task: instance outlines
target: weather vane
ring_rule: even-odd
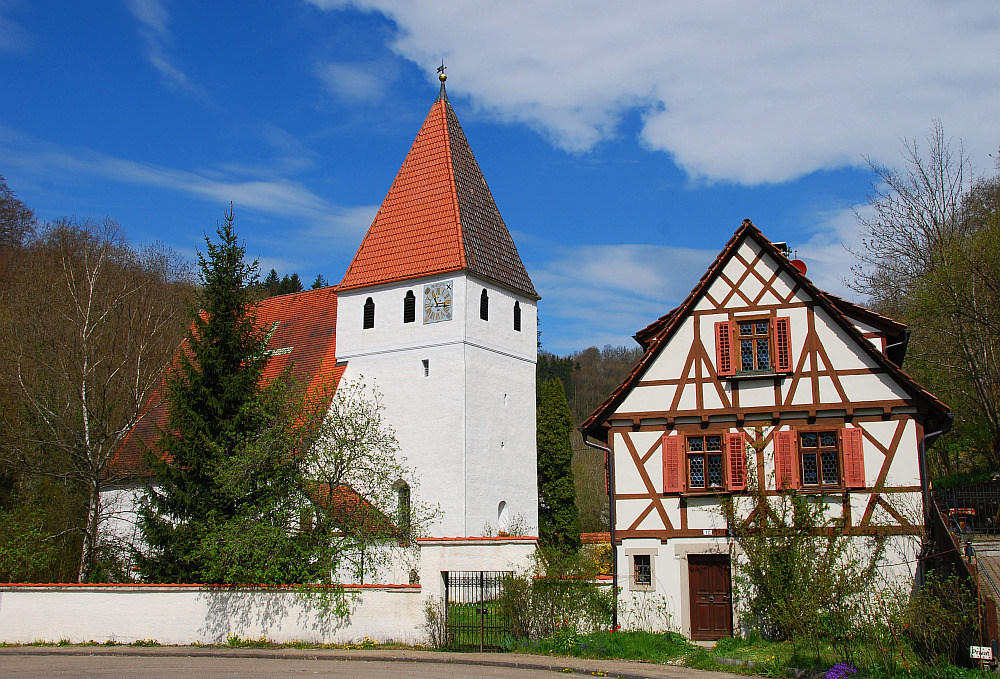
[[[443,58],[441,64],[436,70],[438,74],[439,79],[442,83],[447,80],[447,76],[445,73],[446,67],[444,63]]]

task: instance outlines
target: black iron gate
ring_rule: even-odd
[[[498,650],[505,635],[510,634],[510,622],[500,603],[500,596],[508,579],[513,573],[509,571],[449,571],[444,573],[447,636],[449,647],[458,650]]]

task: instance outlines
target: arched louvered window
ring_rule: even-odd
[[[364,305],[363,322],[363,329],[369,329],[374,328],[375,322],[375,304],[372,298],[368,297]]]
[[[515,301],[513,313],[513,326],[515,331],[520,332],[521,330],[521,310],[519,302]]]
[[[406,292],[404,299],[403,318],[403,323],[411,323],[415,322],[415,296],[412,290]]]
[[[480,318],[485,321],[488,321],[489,311],[489,302],[487,290],[483,289],[481,294],[480,305]]]

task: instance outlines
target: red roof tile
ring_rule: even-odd
[[[273,330],[267,347],[272,354],[261,380],[266,383],[274,379],[290,364],[294,380],[310,393],[316,393],[325,388],[335,387],[343,373],[345,366],[337,366],[335,333],[336,329],[337,297],[333,286],[264,299],[257,309],[258,324],[266,331]],[[167,406],[164,400],[164,384],[148,402],[143,417],[126,439],[113,465],[113,477],[132,477],[148,473],[142,457],[145,447],[153,445],[168,422]]]
[[[538,297],[459,123],[442,87],[442,93],[432,107],[360,247],[337,289],[344,290],[461,270],[466,270],[532,297]]]

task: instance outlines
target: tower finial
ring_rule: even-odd
[[[437,101],[448,101],[445,85],[447,78],[445,71],[446,67],[442,58],[441,65],[437,69],[438,77],[441,83],[439,94]]]

